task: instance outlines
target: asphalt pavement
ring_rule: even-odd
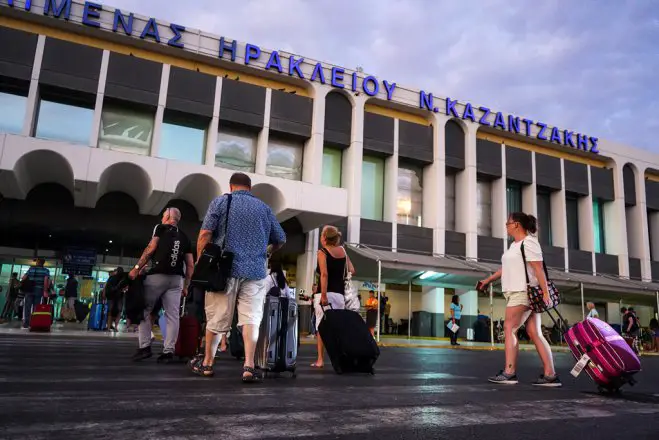
[[[184,365],[158,365],[154,358],[138,364],[129,362],[137,341],[131,338],[20,333],[0,335],[0,439],[161,439],[289,439],[293,438],[418,439],[562,439],[656,439],[659,432],[659,357],[642,358],[644,370],[637,375],[638,385],[625,389],[620,396],[601,396],[585,374],[575,379],[568,373],[575,361],[566,353],[554,354],[565,387],[558,389],[538,389],[530,384],[540,372],[537,356],[532,352],[521,352],[518,386],[488,384],[486,377],[497,372],[503,364],[503,352],[383,347],[374,375],[336,375],[328,364],[323,371],[310,368],[315,353],[312,346],[302,346],[297,378],[283,375],[252,386],[240,383],[241,363],[224,353],[218,360],[215,378],[206,379],[192,375]]]

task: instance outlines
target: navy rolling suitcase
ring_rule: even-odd
[[[323,342],[334,369],[337,374],[356,372],[375,374],[374,365],[379,356],[380,352],[376,342],[360,314],[350,310],[335,310],[331,308],[324,310],[324,315],[318,327],[318,331]]]
[[[100,331],[104,330],[107,324],[108,308],[104,303],[96,302],[92,304],[89,315],[88,326],[88,330]]]
[[[256,348],[255,361],[256,367],[267,373],[270,372],[274,373],[291,372],[294,378],[296,374],[296,365],[298,346],[298,308],[296,302],[290,298],[267,295],[265,301],[263,317],[259,331],[259,336]]]

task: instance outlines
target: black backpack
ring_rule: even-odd
[[[272,274],[271,276],[274,282],[274,286],[268,290],[267,295],[269,296],[276,297],[280,297],[281,295],[281,290],[278,286],[276,279]]]

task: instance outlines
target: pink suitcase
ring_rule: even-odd
[[[571,373],[576,377],[585,369],[587,373],[596,383],[600,392],[618,392],[621,387],[626,384],[633,385],[635,381],[633,375],[641,370],[641,364],[639,358],[625,340],[611,327],[607,323],[596,318],[587,318],[586,320],[576,324],[565,333],[565,339],[575,358],[578,361]]]

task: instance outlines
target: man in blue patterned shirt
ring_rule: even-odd
[[[232,270],[225,292],[206,292],[205,300],[206,324],[206,337],[205,358],[192,363],[193,372],[202,376],[212,376],[215,355],[222,336],[230,330],[236,306],[238,311],[238,326],[242,328],[245,351],[243,382],[252,382],[260,378],[254,367],[254,355],[263,313],[265,294],[265,284],[268,247],[271,253],[281,248],[286,240],[285,234],[270,207],[251,193],[251,179],[243,173],[236,173],[229,179],[232,198],[228,216],[228,225],[225,249],[234,253]],[[224,195],[212,201],[210,205],[201,228],[197,246],[197,255],[200,256],[205,246],[211,241],[220,245],[224,239],[225,223],[227,212],[228,196]]]

